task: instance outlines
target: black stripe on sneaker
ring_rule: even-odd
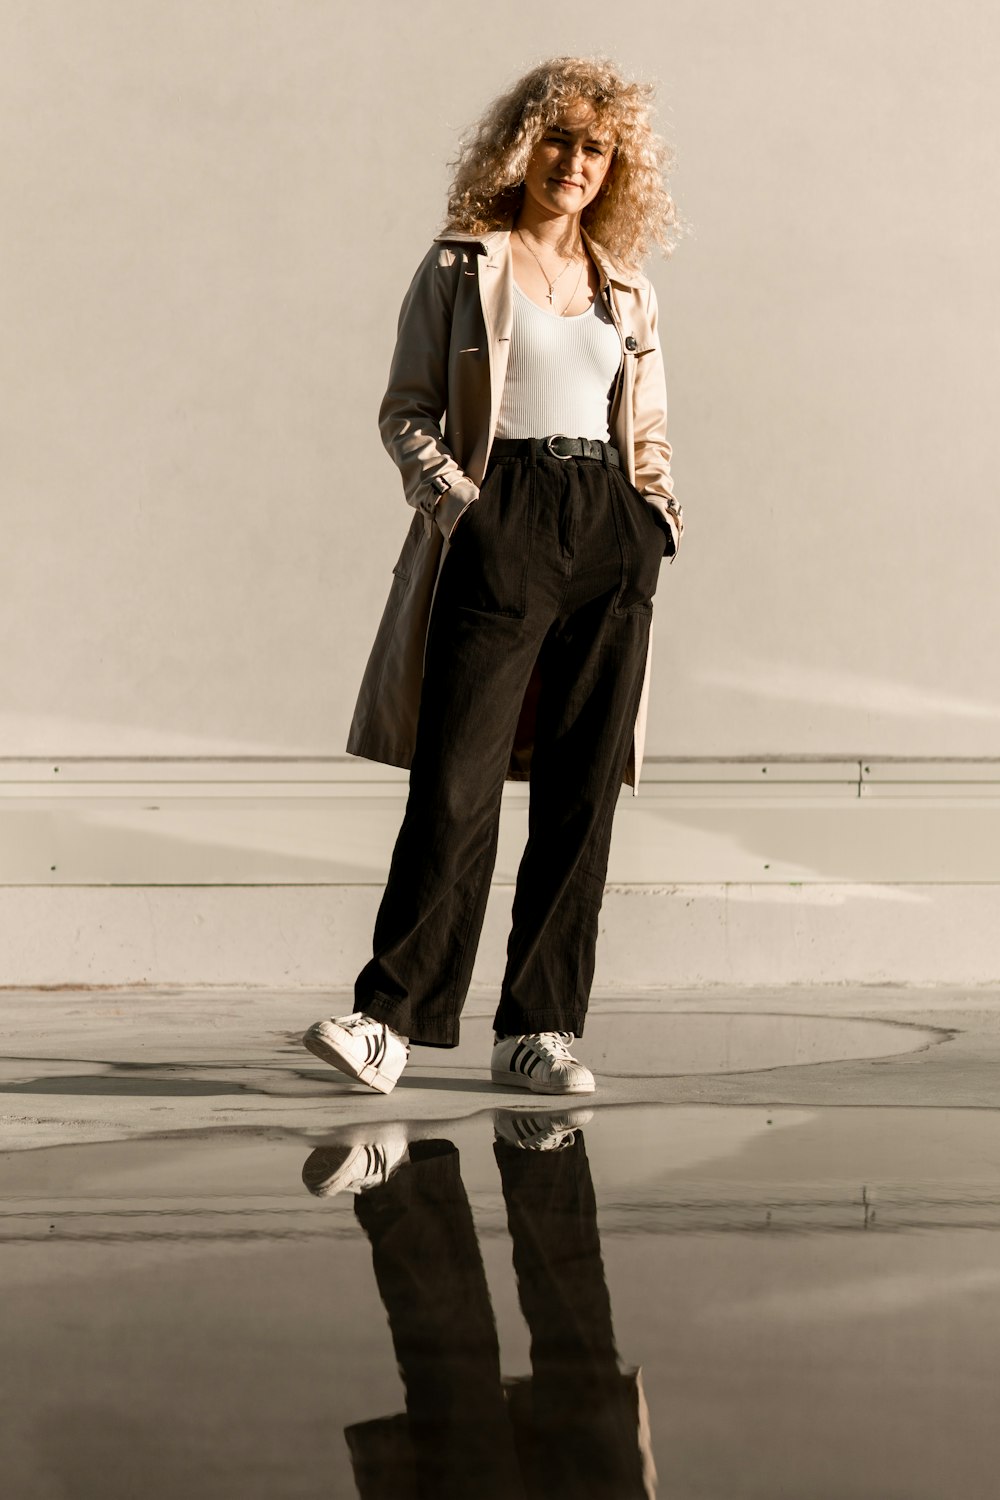
[[[519,1060],[524,1052],[527,1050],[523,1042],[518,1042],[511,1056],[508,1066],[510,1071],[519,1071]]]
[[[387,1043],[387,1035],[384,1026],[382,1031],[379,1035],[377,1039],[373,1060],[374,1066],[379,1066],[385,1055]]]
[[[365,1037],[366,1057],[365,1061],[366,1065],[370,1064],[372,1060],[373,1046],[374,1039],[371,1033],[367,1033]]]
[[[536,1053],[531,1058],[524,1070],[528,1075],[533,1077],[535,1071],[542,1060],[540,1056]]]

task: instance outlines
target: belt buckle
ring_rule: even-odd
[[[556,453],[552,445],[554,442],[562,438],[571,440],[568,434],[557,433],[547,436],[544,440],[544,447],[551,456],[562,461],[569,461],[572,455]]]

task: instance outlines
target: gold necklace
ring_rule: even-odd
[[[518,228],[516,232],[522,243],[536,261],[549,289],[547,296],[550,308],[553,304],[554,287],[560,278],[574,261],[577,257],[571,257],[565,264],[554,280],[550,282],[547,274],[541,262]],[[578,276],[577,283],[572,296],[575,296],[580,277]],[[581,276],[583,267],[583,261],[581,261]],[[570,302],[574,299],[571,295]],[[566,305],[570,305],[569,301]]]
[[[566,310],[572,303],[577,293],[583,273],[585,262],[582,262],[578,276],[572,292],[564,307],[559,315],[565,317]]]

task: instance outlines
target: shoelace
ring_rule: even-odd
[[[399,1033],[385,1023],[366,1015],[362,1012],[353,1012],[347,1017],[337,1022],[342,1028],[350,1031],[371,1028],[384,1030],[387,1038],[391,1037],[403,1044],[409,1056],[410,1046],[408,1038]]]
[[[559,1061],[563,1060],[576,1061],[572,1056],[568,1044],[574,1039],[572,1033],[566,1032],[547,1032],[524,1037],[539,1054],[549,1061]]]
[[[343,1029],[352,1030],[367,1027],[374,1027],[383,1024],[367,1016],[360,1012],[355,1012],[349,1016],[338,1021],[338,1023]]]

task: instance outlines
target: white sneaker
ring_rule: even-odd
[[[404,1124],[390,1124],[379,1128],[378,1138],[314,1149],[301,1170],[303,1183],[314,1196],[326,1197],[348,1190],[356,1194],[383,1185],[407,1157],[407,1132]]]
[[[563,1149],[575,1142],[577,1130],[593,1119],[593,1110],[583,1109],[536,1114],[521,1109],[497,1109],[493,1115],[496,1138],[520,1149],[534,1151],[551,1151]]]
[[[408,1060],[409,1052],[408,1039],[401,1036],[385,1023],[362,1013],[355,1013],[344,1017],[324,1019],[314,1024],[302,1037],[303,1045],[315,1055],[347,1075],[363,1082],[376,1091],[387,1094],[393,1089]]]
[[[524,1088],[543,1094],[578,1094],[595,1092],[595,1081],[592,1073],[571,1054],[568,1044],[574,1039],[571,1032],[546,1032],[519,1036],[506,1037],[496,1041],[491,1059],[491,1076],[495,1083]]]

